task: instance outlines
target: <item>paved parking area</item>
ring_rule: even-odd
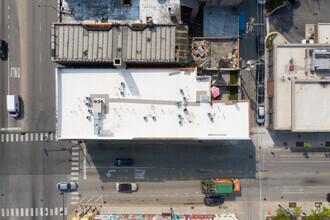
[[[305,24],[326,23],[330,22],[330,0],[301,0],[297,3],[293,3],[286,6],[280,9],[274,13],[270,16],[269,15],[270,32],[276,31],[281,33],[290,43],[296,43],[301,42],[301,40],[305,38]]]

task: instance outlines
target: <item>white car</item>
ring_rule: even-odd
[[[264,106],[259,106],[258,108],[257,123],[259,124],[263,124],[265,120],[265,111]]]
[[[264,5],[266,2],[266,0],[258,0],[258,4]]]
[[[78,188],[78,184],[75,182],[59,182],[61,183],[57,183],[56,187],[59,191],[64,192],[69,192],[76,191]]]
[[[128,193],[132,192],[137,191],[138,187],[136,183],[118,183],[117,181],[116,186],[116,190],[119,192]]]

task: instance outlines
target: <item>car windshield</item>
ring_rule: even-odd
[[[120,184],[119,186],[119,190],[122,191],[127,191],[131,190],[131,185],[129,184]]]

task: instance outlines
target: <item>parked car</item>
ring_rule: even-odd
[[[64,192],[69,192],[76,191],[78,188],[78,184],[75,182],[60,182],[59,184],[58,182],[56,186],[59,191]]]
[[[264,81],[265,69],[264,62],[265,61],[261,60],[259,61],[258,62],[257,66],[256,71],[257,69],[256,74],[256,78],[258,83],[262,82]]]
[[[264,36],[262,35],[257,35],[256,40],[257,50],[257,54],[259,55],[263,55],[264,51]]]
[[[264,106],[260,106],[258,107],[257,122],[259,124],[263,124],[265,120],[265,111]]]
[[[207,206],[215,206],[220,205],[224,203],[224,199],[223,196],[208,196],[204,198],[204,204]]]
[[[137,191],[138,187],[139,186],[135,183],[118,183],[117,181],[116,185],[116,189],[118,192],[127,193],[133,192]]]
[[[4,40],[0,40],[0,56],[1,60],[7,60],[8,56],[8,45]]]
[[[328,193],[327,196],[327,201],[330,202],[330,193]]]
[[[264,102],[264,83],[262,82],[258,82],[257,85],[257,101],[259,104]]]
[[[264,5],[266,2],[266,0],[258,0],[258,4]]]
[[[132,166],[133,164],[133,160],[129,158],[116,158],[114,164],[116,166]]]

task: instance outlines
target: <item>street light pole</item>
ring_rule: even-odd
[[[65,220],[64,212],[65,214],[64,209],[64,193],[63,192],[59,195],[63,195],[63,208],[62,212],[61,212],[63,216],[63,220]]]

